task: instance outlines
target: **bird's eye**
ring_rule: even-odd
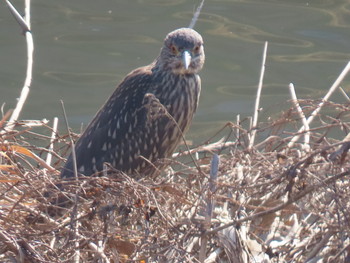
[[[194,50],[195,53],[198,53],[200,49],[200,46],[198,45],[196,46],[195,46],[193,50]]]
[[[175,45],[171,45],[170,48],[171,52],[176,55],[178,52],[178,50],[176,46]]]

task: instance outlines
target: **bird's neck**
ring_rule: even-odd
[[[159,64],[155,63],[153,68],[152,69],[153,74],[156,75],[161,75],[170,77],[176,79],[186,78],[189,77],[193,77],[197,75],[197,73],[189,71],[184,68],[174,69],[167,67],[163,64]]]

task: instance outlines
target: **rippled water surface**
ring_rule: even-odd
[[[207,0],[195,29],[201,33],[205,41],[206,63],[202,73],[202,92],[199,109],[188,137],[198,142],[210,136],[228,121],[235,121],[237,113],[243,118],[252,114],[260,68],[264,41],[269,43],[261,105],[263,109],[261,118],[276,114],[286,106],[289,98],[288,84],[293,81],[299,98],[321,98],[350,59],[350,3],[341,0],[327,1],[276,0],[264,1]],[[81,1],[57,1],[37,0],[32,2],[32,28],[35,44],[34,75],[30,94],[21,117],[25,119],[39,119],[57,116],[62,120],[60,100],[64,101],[71,126],[78,132],[81,123],[87,123],[126,74],[134,68],[148,64],[157,56],[166,34],[176,28],[188,25],[199,0],[148,0],[128,1],[124,0],[106,1],[85,0]],[[0,103],[6,103],[5,109],[13,108],[24,81],[26,58],[26,45],[18,26],[2,1],[0,7]],[[350,85],[348,77],[341,86],[350,93]],[[339,92],[331,98],[338,101],[345,101]],[[23,6],[23,1],[12,1],[20,10]]]

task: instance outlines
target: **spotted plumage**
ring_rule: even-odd
[[[205,57],[202,37],[194,30],[187,28],[182,28],[169,33],[166,37],[159,56],[154,62],[147,66],[136,69],[127,75],[104,105],[95,116],[77,142],[75,148],[77,160],[78,173],[87,176],[103,170],[103,163],[109,163],[118,170],[131,174],[153,173],[154,169],[152,163],[156,166],[159,159],[170,158],[182,138],[181,132],[185,133],[188,129],[197,108],[201,87],[200,78],[197,74],[203,66]],[[74,177],[72,155],[70,155],[61,173],[62,177]]]

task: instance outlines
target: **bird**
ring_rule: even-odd
[[[201,89],[201,80],[198,74],[204,65],[205,57],[203,39],[198,32],[190,28],[179,28],[166,35],[163,45],[157,58],[149,65],[135,69],[124,78],[94,117],[75,144],[76,164],[78,175],[89,176],[101,173],[107,163],[117,170],[132,176],[152,174],[159,170],[157,164],[162,160],[170,158],[186,132],[189,128],[197,108]],[[71,178],[75,176],[73,156],[71,152],[61,172],[61,178]]]

